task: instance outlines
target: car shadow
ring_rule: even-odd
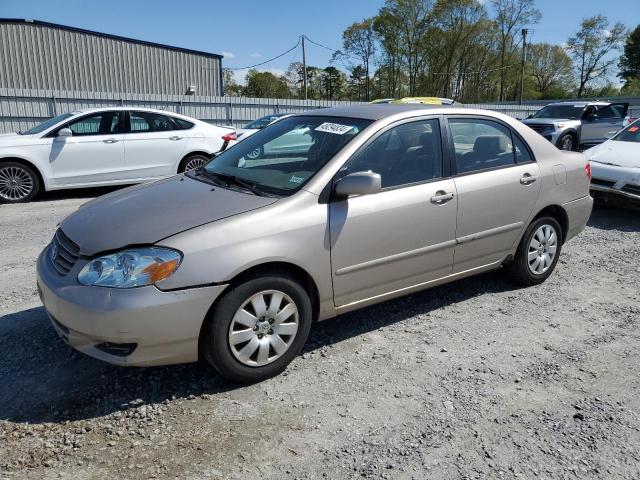
[[[595,204],[587,225],[594,228],[605,230],[615,230],[625,232],[640,232],[640,216],[638,211],[627,209],[610,207],[605,205]]]
[[[110,365],[76,352],[58,338],[42,307],[37,307],[0,317],[0,348],[5,358],[0,365],[0,419],[28,423],[61,422],[99,417],[137,405],[206,394],[216,394],[243,387],[242,385],[223,379],[214,369],[203,363],[147,368],[123,368]],[[503,278],[500,272],[493,272],[453,283],[363,309],[314,325],[303,352],[311,352],[407,319],[479,295],[518,288]]]

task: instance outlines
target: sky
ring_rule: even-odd
[[[323,0],[310,2],[297,0],[244,0],[236,2],[213,0],[191,0],[179,2],[175,0],[110,0],[106,2],[91,0],[0,0],[0,18],[29,18],[150,41],[226,55],[222,67],[239,68],[268,60],[295,46],[301,33],[330,49],[338,49],[341,45],[341,34],[351,23],[376,14],[384,0]],[[536,0],[536,6],[543,13],[541,22],[531,27],[533,31],[530,41],[562,44],[578,29],[582,18],[603,13],[611,22],[620,21],[631,29],[640,24],[640,0]],[[301,61],[302,54],[300,48],[258,68],[279,74],[284,72],[291,61]],[[307,43],[307,64],[322,67],[328,66],[332,52],[324,48]],[[236,74],[240,79],[246,71],[240,70]]]

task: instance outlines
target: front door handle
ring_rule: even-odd
[[[435,193],[435,195],[431,197],[431,202],[437,204],[443,204],[453,199],[454,197],[454,193],[448,193],[442,190],[440,190]]]
[[[534,176],[528,173],[525,173],[520,180],[520,183],[524,185],[529,185],[533,183],[538,179]]]
[[[169,140],[176,141],[182,139],[182,137],[178,136],[173,136],[168,138],[171,139]]]
[[[116,139],[110,138],[112,139],[107,139],[103,140],[103,143],[111,144],[116,143],[119,141]]]

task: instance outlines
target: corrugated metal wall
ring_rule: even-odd
[[[173,94],[183,95],[189,85],[196,85],[198,95],[221,95],[221,62],[219,58],[132,42],[98,35],[29,23],[0,22],[0,88],[45,89],[76,91]]]
[[[358,102],[341,102],[308,100],[252,98],[242,97],[215,97],[171,95],[103,93],[72,91],[8,89],[0,87],[0,133],[14,132],[27,129],[55,115],[84,108],[119,106],[145,107],[171,111],[203,120],[213,124],[239,127],[250,121],[267,114],[283,112],[295,113],[318,108],[354,104]]]

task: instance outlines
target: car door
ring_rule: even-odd
[[[610,138],[618,131],[622,128],[623,122],[626,115],[626,104],[613,104],[599,107],[598,118],[595,123],[597,124],[598,130],[598,136],[595,141],[603,142]]]
[[[170,116],[156,112],[131,110],[127,112],[128,120],[128,129],[124,136],[125,163],[128,175],[132,179],[145,179],[156,178],[176,174],[179,163],[182,158],[189,140],[188,134],[177,125]]]
[[[602,135],[601,130],[601,126],[598,122],[598,107],[594,106],[587,106],[582,114],[580,132],[580,143],[584,144],[597,143]]]
[[[47,142],[50,146],[49,155],[49,160],[53,174],[52,184],[58,186],[69,186],[106,183],[117,181],[124,178],[124,156],[122,127],[123,123],[123,117],[120,111],[103,111],[82,116],[60,126],[48,135]],[[71,137],[58,136],[58,132],[64,128],[68,128],[73,132]]]
[[[540,191],[539,168],[525,142],[505,124],[485,117],[471,116],[451,117],[447,118],[450,146],[455,158],[454,166],[455,170],[454,182],[458,197],[457,204],[458,210],[456,236],[457,245],[455,249],[453,272],[459,273],[501,261],[510,251],[520,236],[531,213]]]
[[[448,165],[444,165],[440,122],[438,118],[427,118],[394,125],[381,132],[352,157],[338,174],[337,178],[350,173],[372,171],[381,175],[383,188],[379,193],[331,201],[329,205],[329,218],[334,299],[336,306],[343,306],[447,276],[451,273],[455,240],[457,198],[453,180],[448,177]]]

